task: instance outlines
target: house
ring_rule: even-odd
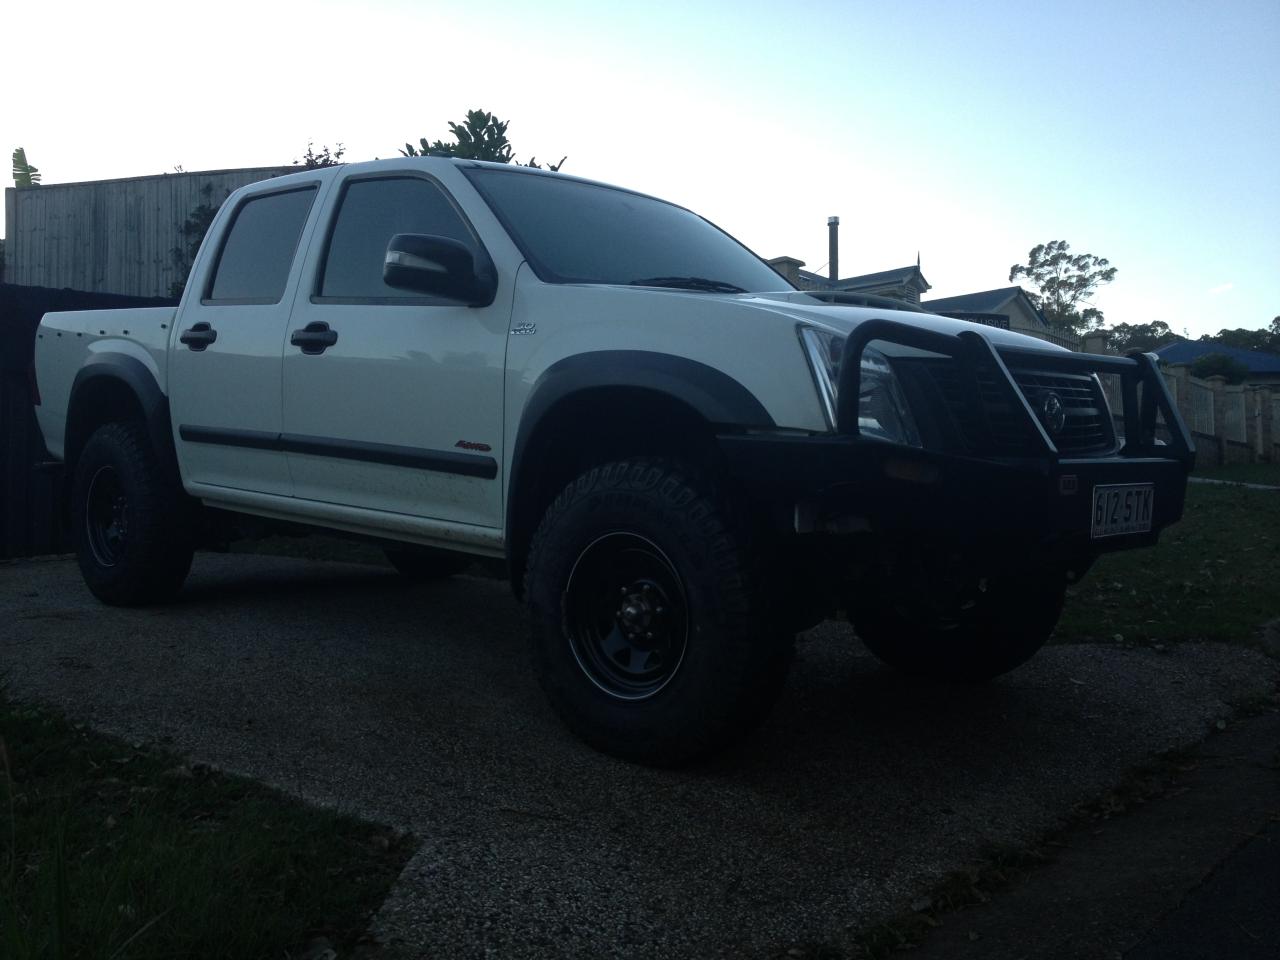
[[[804,270],[804,262],[791,257],[777,257],[766,262],[800,290],[847,293],[895,299],[919,306],[930,312],[1024,333],[1075,350],[1082,349],[1078,338],[1051,329],[1044,315],[1021,287],[1014,286],[925,301],[921,298],[931,287],[921,272],[919,256],[916,265],[838,279],[839,246],[838,239],[839,217],[828,219],[830,276],[826,277]]]
[[[961,319],[965,319],[1039,336],[1050,332],[1050,327],[1044,315],[1020,286],[1007,287],[926,301],[922,305],[932,312]]]
[[[765,261],[777,272],[801,290],[846,293],[894,299],[918,305],[922,294],[931,288],[920,270],[919,257],[915,265],[868,274],[840,278],[838,270],[839,256],[839,217],[828,218],[830,274],[826,277],[803,269],[804,261],[784,256]]]
[[[1152,350],[1162,363],[1172,365],[1189,365],[1210,354],[1224,355],[1244,365],[1249,371],[1247,378],[1243,381],[1245,385],[1256,386],[1280,387],[1280,354],[1230,347],[1218,343],[1202,341],[1177,340]]]
[[[932,288],[925,279],[918,265],[832,280],[802,269],[796,271],[797,278],[794,282],[800,289],[844,292],[891,298],[919,305],[921,294]]]

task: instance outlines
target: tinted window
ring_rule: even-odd
[[[277,302],[282,296],[301,233],[317,191],[311,187],[252,199],[240,206],[221,252],[210,294],[212,300],[250,300]]]
[[[704,278],[750,291],[787,289],[788,283],[750,251],[723,231],[682,207],[624,190],[546,175],[474,168],[463,170],[498,215],[542,280],[552,282],[628,284],[651,279],[690,277]]]
[[[472,235],[444,192],[432,182],[417,178],[383,178],[348,183],[328,247],[321,288],[321,296],[345,298],[422,298],[422,293],[390,287],[382,279],[386,249],[393,235],[403,233],[441,236],[461,241],[475,252],[476,246]]]

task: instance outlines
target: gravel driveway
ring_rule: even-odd
[[[423,843],[374,924],[378,936],[411,956],[770,957],[796,944],[844,941],[857,929],[907,905],[934,882],[993,844],[1031,839],[1053,825],[1075,802],[1096,795],[1154,752],[1199,740],[1235,699],[1263,696],[1275,687],[1276,663],[1256,653],[1219,645],[1179,645],[1162,652],[1086,646],[1050,648],[1016,674],[983,688],[959,688],[904,680],[881,668],[835,623],[805,635],[785,698],[758,737],[709,765],[679,773],[638,768],[593,753],[561,730],[526,667],[523,616],[505,584],[472,577],[411,589],[380,568],[255,556],[199,555],[180,603],[150,610],[106,609],[89,596],[70,560],[0,564],[0,667],[14,696],[52,703],[70,716],[129,739],[161,742],[202,761],[266,781],[294,794],[412,829]]]

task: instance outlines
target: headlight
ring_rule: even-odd
[[[858,427],[861,435],[919,447],[921,442],[899,382],[883,353],[867,346],[862,352]],[[833,429],[836,425],[841,362],[846,338],[832,331],[807,325],[800,325],[798,329],[829,424]]]

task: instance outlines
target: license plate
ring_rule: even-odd
[[[1095,486],[1093,492],[1093,513],[1091,537],[1095,539],[1113,536],[1147,532],[1151,531],[1154,499],[1154,484],[1124,484]]]

